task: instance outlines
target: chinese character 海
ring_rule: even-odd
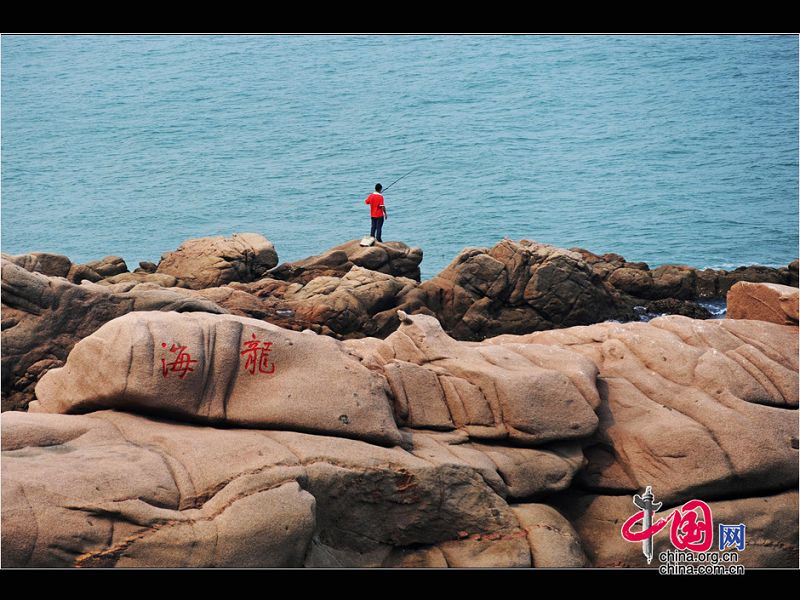
[[[169,373],[179,373],[178,378],[184,379],[187,373],[195,371],[191,366],[199,361],[191,359],[191,355],[187,352],[187,346],[180,346],[173,343],[169,349],[169,353],[177,353],[174,362],[167,363],[166,358],[162,356],[161,360],[162,366],[162,374],[166,379]],[[167,343],[161,343],[162,348],[167,349]]]
[[[273,374],[275,371],[275,364],[269,362],[269,356],[272,346],[272,342],[266,341],[262,342],[257,339],[254,332],[250,341],[245,342],[246,349],[240,352],[241,356],[246,356],[246,360],[244,365],[244,369],[249,371],[253,376],[257,369],[259,373],[268,374]]]

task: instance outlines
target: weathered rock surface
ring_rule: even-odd
[[[155,273],[157,269],[157,264],[153,263],[149,261],[140,261],[139,266],[133,271],[136,272],[151,273]]]
[[[109,323],[76,346],[64,368],[50,371],[38,385],[36,411],[92,411],[86,415],[11,413],[3,414],[3,561],[10,566],[582,566],[641,565],[641,546],[620,539],[620,523],[634,512],[630,496],[650,484],[667,508],[695,496],[711,502],[716,519],[748,523],[748,537],[758,549],[747,555],[747,566],[781,566],[797,556],[796,529],[776,526],[796,510],[797,473],[797,328],[757,321],[699,321],[671,315],[645,323],[603,324],[498,338],[481,343],[454,341],[431,316],[400,314],[401,327],[385,340],[370,338],[340,342],[307,332],[300,334],[232,315],[132,313]],[[241,352],[255,333],[257,342],[272,341],[264,373],[251,374]],[[158,353],[170,354],[162,344],[185,346],[196,362],[183,378]],[[182,418],[186,423],[168,422],[119,410]],[[203,419],[227,425],[223,430],[195,424]],[[588,496],[585,490],[625,496]]]
[[[434,278],[407,292],[400,307],[409,314],[421,311],[436,315],[450,335],[461,340],[478,340],[503,333],[518,333],[590,323],[611,318],[634,318],[632,307],[625,305],[615,288],[601,280],[577,253],[534,242],[503,240],[492,248],[469,248],[461,252],[447,268]]]
[[[32,252],[34,253],[12,256],[13,255],[2,254],[2,259],[19,266],[28,271],[33,272],[41,273],[48,276],[61,277],[66,277],[70,271],[72,264],[68,257],[56,254],[41,252]]]
[[[717,271],[717,296],[724,297],[733,285],[739,282],[768,283],[774,283],[790,285],[797,287],[797,271],[796,262],[789,264],[789,267],[773,268],[756,265],[739,267],[731,271]],[[796,264],[793,270],[792,264]]]
[[[100,275],[101,277],[106,278],[122,274],[128,272],[128,268],[123,258],[118,256],[107,256],[102,259],[90,262],[85,265]]]
[[[594,383],[597,369],[592,362],[569,350],[530,344],[494,346],[458,342],[448,336],[434,318],[424,315],[409,316],[401,312],[401,327],[383,342],[378,340],[354,341],[345,343],[368,367],[382,371],[391,389],[396,421],[403,426],[439,430],[462,430],[472,438],[490,440],[510,439],[519,444],[536,445],[551,441],[585,437],[593,433],[598,423],[594,410],[600,402]]]
[[[398,297],[402,297],[406,290],[414,288],[417,284],[411,279],[390,276],[355,265],[344,277],[318,277],[312,280],[301,289],[286,297],[284,307],[293,310],[297,318],[307,322],[323,325],[334,334],[340,337],[384,336],[396,328],[398,323],[396,307]]]
[[[31,410],[65,413],[78,413],[105,408],[156,413],[190,420],[335,434],[386,444],[398,444],[401,439],[394,421],[382,378],[359,363],[340,343],[328,337],[293,332],[252,319],[228,315],[189,313],[133,312],[112,321],[76,345],[63,368],[48,371],[36,386],[37,402],[31,403]]]
[[[584,553],[580,538],[568,520],[555,509],[545,504],[522,504],[511,506],[521,525],[525,530],[534,560],[531,566],[541,568],[575,568],[592,566]]]
[[[756,265],[738,267],[732,271],[709,269],[700,269],[683,265],[663,265],[651,270],[647,264],[642,262],[627,262],[624,257],[614,253],[598,255],[582,248],[571,248],[570,250],[580,255],[585,262],[603,279],[620,291],[642,300],[659,300],[669,298],[680,300],[694,300],[700,298],[724,298],[730,288],[738,281],[776,283],[798,287],[798,261],[794,261],[786,267],[775,268]]]
[[[786,325],[798,325],[798,301],[800,297],[798,293],[798,288],[775,284],[738,282],[728,291],[727,302],[727,317],[733,319],[750,319],[761,320]]]
[[[122,258],[112,256],[83,265],[72,265],[66,257],[36,253],[14,258],[26,269],[67,276],[72,282],[88,281],[110,286],[119,293],[119,284],[148,284],[209,292],[208,298],[221,298],[225,310],[296,330],[308,329],[343,340],[367,336],[385,337],[399,325],[395,311],[436,316],[455,339],[478,340],[505,333],[523,333],[614,319],[628,321],[660,314],[679,314],[696,318],[710,318],[710,312],[695,302],[696,298],[718,296],[737,280],[797,282],[797,260],[787,268],[743,267],[731,272],[696,269],[678,265],[667,265],[651,270],[646,263],[628,262],[616,253],[599,256],[583,249],[564,250],[533,242],[504,240],[491,249],[466,249],[436,278],[417,285],[422,251],[396,241],[364,248],[355,239],[313,257],[269,269],[278,261],[272,244],[258,234],[237,234],[228,240],[220,237],[188,240],[177,251],[165,254],[157,268],[151,263],[144,263],[131,274]],[[229,286],[242,293],[230,293]]]
[[[148,283],[167,288],[179,286],[181,282],[173,276],[160,273],[152,273],[138,272],[130,273],[126,272],[108,277],[97,281],[97,285],[113,286],[122,283],[131,283],[135,285],[144,283]]]
[[[242,567],[247,566],[398,566],[421,561],[425,555],[442,566],[530,566],[531,556],[525,532],[504,498],[504,481],[479,451],[464,449],[463,456],[449,452],[460,447],[426,434],[413,433],[411,450],[375,446],[360,441],[291,432],[224,429],[164,422],[113,411],[98,411],[86,416],[13,412],[3,414],[3,566],[69,567],[74,566]],[[418,457],[417,440],[425,442]]]
[[[97,282],[129,272],[126,262],[121,257],[112,255],[96,261],[92,261],[88,263],[72,265],[67,274],[65,275],[69,281],[78,284],[85,280],[92,282]]]
[[[343,277],[319,276],[303,284],[267,278],[249,284],[235,283],[222,287],[188,292],[210,299],[234,314],[256,318],[293,330],[309,329],[339,339],[350,339],[368,336],[385,337],[399,325],[396,308],[399,301],[409,289],[413,289],[418,284],[411,279],[391,276],[354,265]]]
[[[774,495],[708,502],[711,509],[715,529],[720,524],[746,524],[746,548],[739,553],[739,564],[747,567],[797,568],[798,556],[798,494],[797,489]],[[584,549],[591,563],[597,567],[648,567],[640,543],[628,542],[621,537],[621,525],[638,510],[633,504],[630,496],[585,495],[574,491],[555,501],[560,511],[568,518],[581,540]],[[669,526],[654,536],[654,562],[650,567],[660,564],[658,554],[667,550],[675,550],[669,540]],[[666,503],[656,515],[656,519],[666,517],[677,506]],[[717,551],[718,529],[714,533],[715,544],[710,551]]]
[[[3,410],[24,409],[33,397],[33,388],[38,380],[48,369],[61,366],[76,343],[94,332],[108,321],[132,311],[145,310],[224,312],[210,301],[160,289],[151,289],[125,293],[111,293],[104,287],[92,284],[74,285],[61,278],[53,278],[27,270],[13,263],[2,260],[2,384]]]
[[[758,495],[798,487],[798,329],[759,321],[700,321],[678,316],[667,316],[645,323],[603,324],[515,336],[498,336],[483,345],[523,344],[552,345],[585,356],[598,369],[597,388],[600,398],[598,431],[592,440],[584,444],[588,464],[578,477],[583,487],[599,492],[632,493],[650,484],[666,502],[679,502],[695,496]]]
[[[798,287],[799,274],[798,272],[800,268],[800,260],[794,260],[788,265],[787,272],[787,280],[785,283],[793,287]]]
[[[234,281],[243,282],[251,282],[263,277],[268,270],[276,266],[278,262],[277,254],[272,243],[262,236],[254,233],[233,234],[229,239],[221,236],[193,239],[185,242],[175,251],[165,253],[157,266],[157,273],[172,276],[179,280],[181,286],[193,289],[201,289],[220,286]]]
[[[209,300],[232,314],[262,320],[274,325],[295,331],[303,331],[307,329],[339,339],[344,336],[338,336],[325,325],[300,318],[284,298],[303,287],[299,284],[292,284],[282,281],[265,278],[250,284],[233,283],[225,286],[200,290],[191,290],[180,288],[170,288],[171,290],[191,296]]]
[[[678,314],[698,319],[711,318],[711,313],[695,301],[701,298],[720,298],[738,280],[796,283],[796,263],[780,269],[759,266],[743,267],[730,272],[698,269],[680,265],[664,265],[651,270],[646,263],[627,262],[622,256],[611,254],[599,256],[582,249],[565,250],[537,242],[504,240],[490,248],[467,248],[437,276],[418,285],[392,285],[394,298],[381,301],[389,312],[384,314],[358,308],[365,300],[347,302],[342,311],[345,323],[337,323],[327,315],[331,306],[343,306],[341,299],[324,303],[322,309],[307,310],[297,319],[319,332],[341,338],[357,337],[359,331],[370,336],[384,337],[399,325],[392,316],[396,307],[410,314],[428,314],[439,319],[448,333],[458,340],[479,340],[505,333],[518,334],[599,322],[607,320],[636,321],[643,310],[650,317],[655,314]],[[320,303],[323,296],[348,286],[339,283],[355,264],[396,276],[404,272],[381,260],[359,261],[359,253],[368,252],[377,254],[383,247],[363,248],[354,240],[316,257],[278,267],[270,272],[270,277],[310,285],[319,277],[327,278],[297,298]]]
[[[318,256],[293,263],[286,263],[270,271],[269,278],[246,284],[230,284],[240,291],[255,294],[262,302],[243,301],[233,297],[226,309],[294,329],[309,329],[344,340],[364,336],[384,337],[397,328],[396,307],[408,313],[436,316],[450,335],[460,340],[478,340],[504,333],[522,333],[614,319],[624,321],[637,320],[642,310],[649,315],[678,314],[699,319],[713,316],[694,300],[715,296],[730,283],[720,284],[719,273],[709,280],[708,272],[677,265],[665,265],[651,271],[645,263],[632,263],[617,255],[598,256],[584,250],[568,251],[533,242],[504,240],[491,249],[466,249],[437,277],[418,285],[399,275],[409,272],[401,268],[416,251],[396,242],[400,258],[392,261],[385,244],[363,249],[353,240]],[[750,266],[733,272],[731,277],[774,280],[786,278],[781,270]],[[417,269],[421,253],[412,260]],[[382,259],[361,260],[374,254]]]
[[[229,297],[229,310],[295,329],[306,328],[341,339],[368,336],[384,337],[397,328],[396,307],[410,314],[436,315],[450,335],[460,340],[478,340],[504,333],[523,333],[608,320],[637,321],[639,310],[654,314],[680,314],[696,318],[711,318],[711,314],[694,300],[718,295],[721,284],[717,273],[712,282],[705,271],[678,265],[666,265],[652,270],[644,263],[632,263],[617,255],[598,256],[584,250],[569,251],[534,242],[503,240],[491,249],[466,249],[442,273],[418,286],[404,277],[418,280],[421,252],[396,241],[363,249],[355,239],[314,257],[281,265],[269,271],[268,277],[252,283],[232,283],[236,290],[256,295],[262,302],[243,301],[241,297]],[[750,266],[734,272],[738,278],[787,279],[780,270]]]
[[[102,281],[103,277],[85,264],[78,264],[76,265],[72,265],[67,276],[66,276],[69,281],[76,284],[81,284],[87,281],[91,283],[96,283]]]
[[[317,277],[344,277],[355,266],[398,277],[409,278],[419,282],[420,278],[420,264],[424,255],[420,248],[408,246],[401,242],[377,242],[371,247],[360,247],[360,240],[351,240],[321,254],[291,263],[283,263],[269,273],[269,277],[304,284]]]

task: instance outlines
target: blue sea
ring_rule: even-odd
[[[38,250],[61,253],[80,263],[112,254],[124,256],[131,269],[194,237],[254,231],[273,241],[282,261],[299,259],[369,233],[369,208],[362,203],[377,181],[385,185],[414,170],[385,194],[389,216],[383,237],[424,248],[423,279],[435,275],[466,246],[489,246],[506,237],[623,254],[628,260],[723,268],[747,264],[784,265],[798,257],[798,36],[2,36],[2,252],[15,254]]]

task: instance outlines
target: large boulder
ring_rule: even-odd
[[[697,271],[695,268],[683,265],[664,265],[651,270],[653,284],[650,297],[656,299],[671,298],[681,300],[687,300],[697,298]]]
[[[651,271],[646,265],[642,266],[638,264],[632,266],[627,264],[608,272],[606,281],[622,292],[639,299],[654,300],[666,299],[685,300],[697,298],[697,273],[695,268],[681,265],[667,265],[661,266]]]
[[[261,319],[288,329],[299,330],[308,329],[339,339],[361,338],[367,336],[384,337],[392,332],[399,324],[396,307],[406,293],[418,284],[413,280],[389,275],[353,265],[348,272],[340,277],[321,275],[304,284],[266,278],[248,284],[234,283],[218,288],[190,292],[210,299],[234,314]]]
[[[298,261],[282,264],[270,272],[269,277],[305,284],[317,277],[344,277],[355,266],[398,277],[409,278],[419,282],[420,278],[420,264],[424,255],[420,248],[408,246],[401,242],[376,242],[370,247],[362,247],[359,240],[352,240],[328,250],[321,254]]]
[[[41,252],[32,252],[34,253],[12,256],[13,255],[2,254],[2,259],[19,266],[28,271],[40,273],[48,276],[59,277],[66,277],[73,266],[69,258],[63,255]]]
[[[157,264],[153,263],[149,261],[140,261],[138,268],[134,269],[134,273],[142,272],[143,273],[155,273],[157,269]]]
[[[653,288],[653,275],[649,269],[640,269],[624,266],[613,270],[607,276],[607,281],[617,289],[632,296],[642,298],[652,298],[655,296]]]
[[[384,444],[396,444],[401,441],[381,377],[363,366],[338,341],[311,333],[296,333],[256,320],[230,315],[191,313],[133,312],[112,321],[76,345],[63,368],[50,370],[36,385],[37,402],[31,403],[31,410],[74,414],[104,408],[155,413],[189,420],[316,432],[357,438]]]
[[[127,265],[122,257],[110,255],[99,260],[86,263],[86,266],[94,271],[104,278],[110,277],[128,272],[128,268]]]
[[[284,308],[293,310],[297,318],[305,322],[319,324],[338,337],[385,336],[396,328],[398,323],[396,307],[398,300],[417,285],[413,280],[384,274],[354,265],[342,278],[323,276],[313,279],[299,290],[286,297],[282,304]]]
[[[254,281],[264,276],[268,270],[276,266],[278,262],[277,254],[272,243],[262,236],[255,233],[234,234],[229,238],[219,236],[193,239],[185,242],[175,251],[165,253],[158,265],[156,273],[170,275],[179,280],[181,286],[193,289],[201,289],[220,286],[234,281],[243,282]]]
[[[753,319],[788,325],[798,325],[798,288],[775,284],[738,282],[730,288],[727,298],[727,317],[733,319]]]
[[[384,448],[356,440],[284,431],[221,429],[156,420],[114,411],[98,411],[85,416],[24,413],[3,414],[2,562],[7,567],[331,567],[418,565],[425,560],[438,566],[531,566],[531,548],[516,515],[504,499],[505,485],[489,459],[474,449],[460,448],[459,442],[415,432],[409,449]]]
[[[592,566],[586,556],[579,536],[567,519],[555,509],[549,505],[528,503],[511,506],[521,525],[525,529],[533,558],[533,567],[542,568],[578,568]]]
[[[91,284],[75,285],[62,278],[52,278],[37,272],[31,272],[11,262],[2,260],[2,410],[24,409],[32,399],[34,385],[48,369],[62,366],[73,346],[81,339],[93,333],[105,323],[128,312],[139,310],[193,311],[224,312],[222,308],[207,300],[161,289],[147,289],[134,292],[112,293],[109,288]]]
[[[523,336],[498,336],[483,345],[551,345],[587,357],[598,370],[597,378],[599,427],[594,437],[583,444],[589,465],[578,476],[583,487],[600,492],[632,493],[650,484],[667,503],[686,500],[698,495],[714,498],[796,488],[798,483],[798,329],[759,321],[700,321],[678,316],[666,316],[644,323],[604,324],[534,333]]]
[[[78,264],[72,265],[67,274],[65,275],[69,281],[79,284],[86,280],[93,282],[98,282],[102,280],[123,274],[128,273],[128,268],[123,258],[111,255],[98,260],[83,264]]]
[[[595,387],[596,367],[591,361],[567,349],[527,345],[482,346],[457,341],[448,336],[433,316],[400,314],[401,327],[383,342],[376,340],[345,342],[369,368],[382,371],[391,389],[397,423],[411,428],[466,432],[471,438],[483,440],[508,440],[521,445],[538,445],[548,442],[586,437],[593,433],[598,423],[594,410],[601,403]],[[569,478],[582,464],[582,456],[573,467],[562,469],[563,477]]]
[[[450,335],[461,340],[478,340],[503,333],[520,333],[590,323],[611,318],[634,318],[632,307],[626,306],[614,288],[601,280],[579,254],[536,242],[503,240],[492,248],[469,248],[464,250],[445,270],[406,294],[400,306],[408,313],[423,312],[436,315]]]

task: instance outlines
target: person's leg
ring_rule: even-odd
[[[384,217],[380,217],[376,218],[376,239],[378,242],[382,242],[382,226],[384,221]]]
[[[371,217],[371,228],[370,235],[371,237],[375,237],[378,219],[374,217]]]

